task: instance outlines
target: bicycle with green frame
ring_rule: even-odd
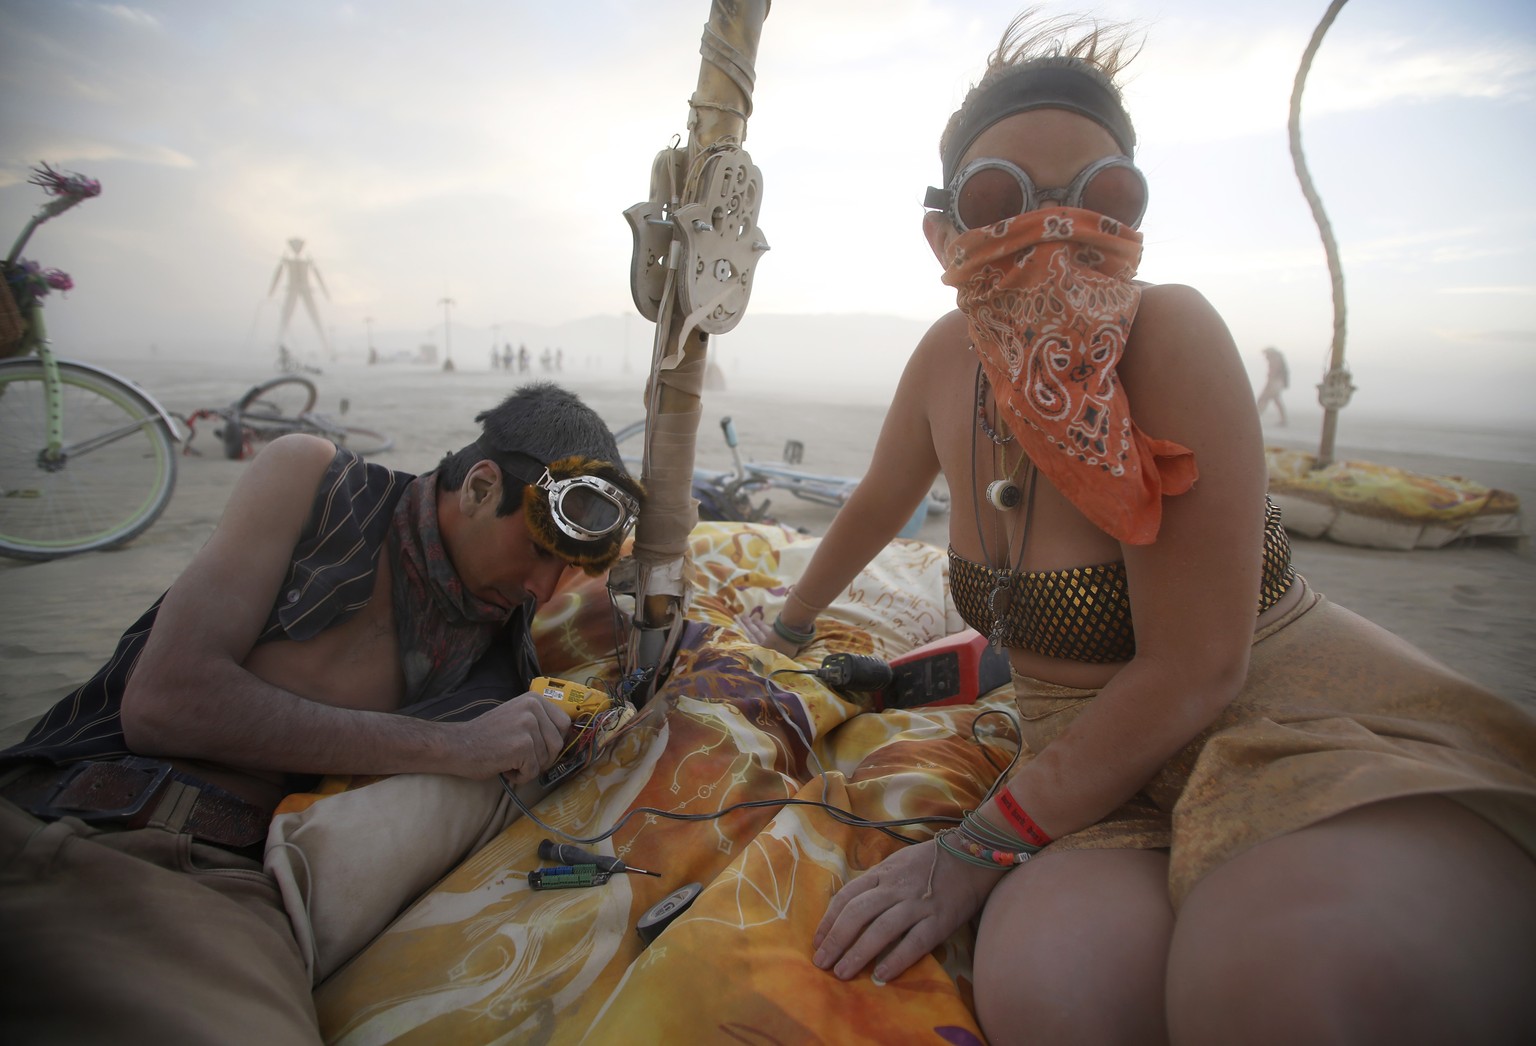
[[[23,260],[20,253],[38,226],[101,192],[99,182],[45,165],[34,168],[30,182],[53,197],[26,225],[4,261],[5,294],[0,297],[0,555],[29,560],[47,560],[79,552],[118,546],[143,532],[162,514],[174,489],[181,432],[175,419],[147,392],[131,380],[92,364],[55,357],[44,323],[43,302],[49,292],[73,287],[67,274]]]

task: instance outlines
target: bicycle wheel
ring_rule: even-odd
[[[380,453],[392,449],[394,442],[392,438],[374,430],[352,426],[340,426],[327,429],[322,433],[342,447],[364,456]]]
[[[296,430],[328,439],[339,447],[343,447],[364,456],[383,452],[393,448],[393,439],[375,430],[341,424],[329,416],[310,412],[299,419],[301,427]]]
[[[83,551],[108,548],[127,542],[148,528],[161,515],[173,492],[176,476],[174,442],[154,406],[138,391],[105,375],[60,361],[65,458],[49,464],[42,459],[47,437],[47,411],[43,366],[37,359],[0,362],[0,554],[20,559],[47,560]]]
[[[279,418],[296,419],[301,415],[312,410],[317,399],[317,389],[313,382],[300,374],[289,374],[267,380],[256,385],[246,392],[236,405],[236,409],[242,416],[249,415],[256,419],[264,418]]]
[[[243,458],[249,443],[266,442],[288,433],[307,431],[302,416],[311,411],[317,399],[317,390],[313,382],[299,374],[288,374],[259,383],[252,387],[230,408],[222,433],[226,457],[232,459]]]

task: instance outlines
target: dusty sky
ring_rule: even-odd
[[[73,273],[78,288],[48,314],[57,340],[79,355],[163,351],[270,352],[278,304],[266,294],[287,238],[304,237],[330,292],[323,320],[344,349],[365,345],[365,316],[380,344],[430,341],[452,296],[455,338],[489,340],[498,324],[558,325],[595,315],[629,315],[630,234],[620,212],[646,195],[652,155],[685,129],[707,0],[324,2],[0,0],[0,223],[17,229],[42,198],[23,182],[26,166],[43,159],[100,178],[105,194],[41,230],[25,254]],[[1532,417],[1526,401],[1536,386],[1536,194],[1536,6],[1522,0],[1350,0],[1323,43],[1307,86],[1302,120],[1307,158],[1340,244],[1348,287],[1350,365],[1375,394],[1491,420]],[[1019,4],[994,0],[776,0],[763,29],[747,147],[765,175],[762,227],[774,249],[762,261],[746,323],[756,314],[862,313],[931,320],[954,303],[919,233],[922,189],[937,177],[936,137]],[[1300,386],[1313,382],[1328,354],[1333,317],[1321,243],[1291,168],[1285,127],[1293,77],[1325,0],[1254,5],[1220,0],[1117,0],[1091,8],[1103,17],[1135,20],[1147,40],[1125,86],[1151,188],[1143,277],[1198,286],[1224,313],[1248,358],[1268,343],[1286,349]],[[890,347],[895,368],[911,346]]]

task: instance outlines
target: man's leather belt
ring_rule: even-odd
[[[36,816],[50,820],[72,816],[89,823],[132,828],[153,827],[189,834],[194,838],[236,851],[257,854],[266,837],[270,812],[211,784],[175,770],[169,763],[135,756],[112,761],[90,760],[63,765],[39,764],[23,769],[0,787],[0,795]]]

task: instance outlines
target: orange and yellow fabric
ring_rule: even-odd
[[[1008,687],[976,704],[871,714],[807,674],[772,674],[776,669],[809,667],[835,649],[890,657],[963,628],[946,595],[946,559],[940,549],[900,540],[874,561],[823,617],[821,636],[800,665],[749,642],[733,626],[756,606],[778,600],[817,543],[776,527],[704,523],[693,534],[690,567],[695,594],[682,647],[667,682],[594,764],[562,783],[532,809],[539,819],[571,836],[591,838],[624,821],[608,840],[586,846],[662,876],[616,875],[598,887],[534,891],[525,879],[547,830],[520,816],[422,896],[314,993],[324,1036],[334,1043],[584,1041],[982,1042],[970,1009],[971,936],[966,929],[891,984],[840,981],[811,965],[811,937],[835,889],[903,844],[876,829],[849,825],[810,801],[876,820],[957,815],[975,806],[1018,749],[1006,719],[983,712],[1012,706]],[[582,682],[614,679],[615,622],[602,582],[577,577],[540,614],[536,636],[545,672]],[[636,930],[642,916],[671,893],[694,882],[702,889],[689,907],[648,944]],[[928,837],[940,825],[916,824],[896,829],[913,840]],[[677,821],[641,811],[648,808],[702,818]],[[741,803],[756,803],[714,819],[704,816]],[[330,800],[293,798],[293,807]]]

